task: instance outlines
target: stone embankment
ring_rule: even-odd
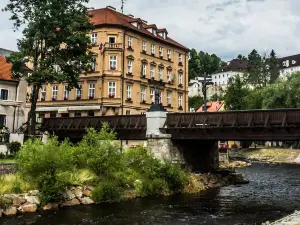
[[[16,171],[16,164],[12,163],[2,163],[4,164],[0,164],[0,175],[9,174],[15,173]]]
[[[59,208],[75,206],[76,205],[87,205],[95,203],[92,197],[92,192],[94,188],[90,186],[79,186],[75,187],[71,187],[61,192],[61,202],[57,202],[49,203],[46,205],[41,205],[41,193],[37,190],[27,192],[29,193],[15,194],[5,194],[0,197],[0,217],[5,216],[10,216],[15,215],[21,213],[32,213],[38,210],[58,210]],[[187,185],[184,191],[187,193],[197,192],[211,188],[215,188],[233,184],[245,184],[250,182],[241,174],[235,173],[228,171],[220,171],[216,173],[200,174],[191,174],[192,178],[190,180],[189,185]],[[124,199],[133,198],[139,197],[133,191],[125,193]]]
[[[285,217],[281,219],[271,223],[269,222],[264,223],[261,225],[300,225],[300,211],[295,211],[294,213]]]

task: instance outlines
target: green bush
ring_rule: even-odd
[[[8,150],[10,154],[15,155],[21,148],[21,144],[18,142],[17,141],[9,143],[6,145]]]
[[[102,182],[101,185],[93,190],[92,195],[93,198],[96,203],[108,202],[110,203],[115,202],[119,202],[122,198],[123,192],[124,194],[124,189],[120,188],[117,183],[110,181],[106,181],[108,182]]]
[[[165,180],[164,179],[156,178],[152,180],[146,179],[144,179],[140,182],[142,183],[138,182],[136,184],[137,190],[136,188],[136,193],[140,195],[141,196],[157,196],[169,193],[168,186]]]

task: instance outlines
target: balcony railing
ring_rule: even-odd
[[[122,49],[123,48],[122,45],[123,47],[122,43],[105,43],[104,48],[107,49]]]

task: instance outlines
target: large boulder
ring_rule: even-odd
[[[80,205],[80,201],[78,199],[74,198],[74,199],[67,201],[61,204],[61,207],[69,207],[77,205]]]
[[[25,196],[25,200],[26,199],[28,203],[40,205],[41,201],[39,196]]]
[[[33,191],[29,191],[28,194],[31,196],[36,196],[40,194],[39,190],[31,190]]]
[[[19,207],[23,204],[27,202],[27,201],[24,196],[18,196],[20,197],[15,197],[13,200],[12,205],[13,203],[13,206]]]
[[[7,208],[3,211],[3,214],[7,216],[16,215],[17,213],[17,208],[13,206],[11,206]]]
[[[33,213],[37,211],[37,205],[35,204],[29,203],[27,203],[25,204],[21,206],[20,206],[18,210],[21,212],[26,213]]]
[[[87,205],[94,204],[94,202],[91,198],[87,197],[83,197],[85,198],[81,198],[80,200],[83,205]]]
[[[59,208],[59,204],[57,203],[49,203],[43,207],[43,210],[58,210]]]
[[[83,196],[88,197],[92,197],[92,191],[88,189],[84,190],[83,190],[82,194],[83,192]]]
[[[82,189],[83,188],[76,188],[71,192],[76,196],[74,197],[81,198],[83,194]]]
[[[71,190],[67,189],[62,193],[62,194],[64,198],[65,199],[69,199],[70,200],[75,198],[75,196],[72,192]]]
[[[249,182],[250,181],[241,174],[237,173],[231,173],[233,174],[229,174],[228,179],[229,180],[231,184],[248,184]]]

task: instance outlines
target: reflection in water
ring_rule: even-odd
[[[175,225],[198,224],[216,225],[223,224],[229,225],[240,224],[260,224],[268,220],[274,220],[279,218],[300,208],[300,180],[299,176],[300,170],[300,165],[280,165],[256,164],[251,167],[237,170],[245,174],[251,182],[247,185],[233,186],[210,190],[197,195],[174,196],[162,198],[150,199],[140,199],[114,204],[106,204],[95,206],[80,206],[62,210],[55,212],[43,212],[39,214],[28,214],[13,218],[0,219],[0,224],[11,225],[19,224],[50,225],[88,225],[92,224],[111,225],[123,225],[156,224]]]

